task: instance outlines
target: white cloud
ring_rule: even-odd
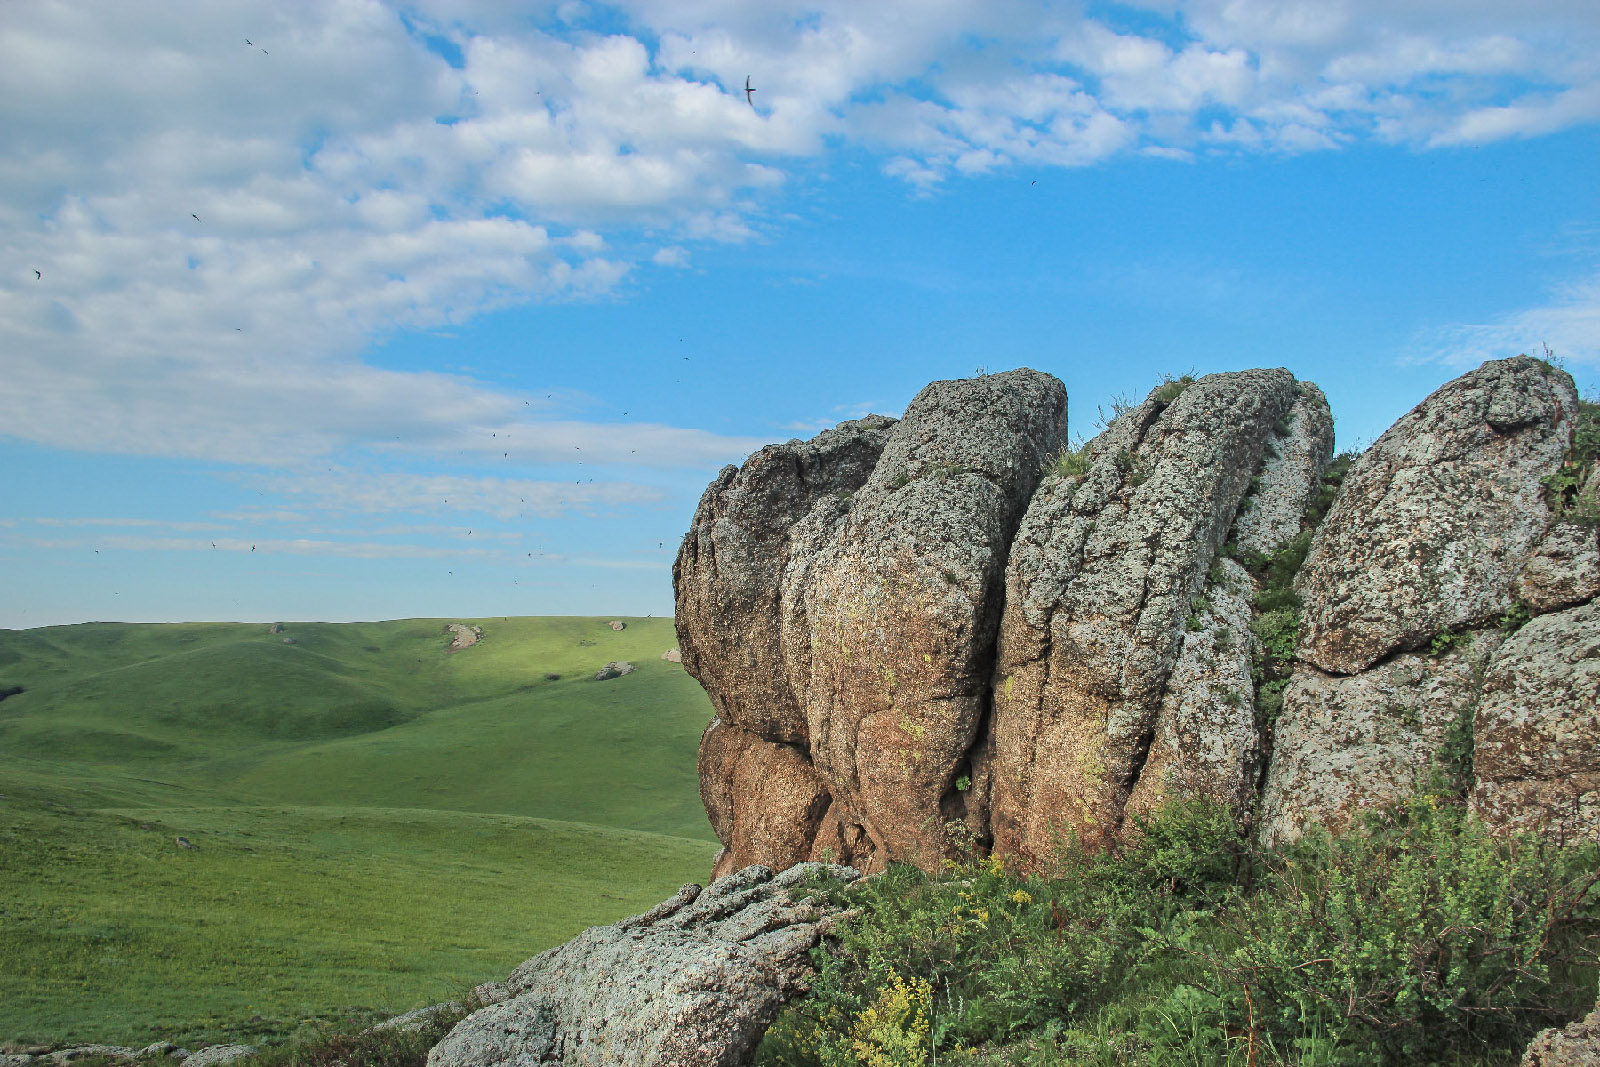
[[[1600,120],[1600,8],[1590,0],[1146,0],[1129,23],[1021,0],[774,0],[653,0],[521,10],[482,0],[425,0],[400,8],[375,0],[280,5],[269,0],[126,0],[112,5],[44,0],[8,5],[0,33],[0,262],[0,425],[7,435],[56,447],[201,458],[265,466],[398,440],[411,448],[494,457],[482,438],[509,432],[521,458],[551,459],[567,439],[610,461],[701,464],[733,458],[750,444],[688,429],[549,423],[502,390],[458,374],[380,369],[357,355],[395,331],[444,328],[519,302],[589,299],[616,291],[640,260],[684,267],[696,243],[749,241],[772,225],[767,213],[796,168],[842,144],[880,152],[882,170],[921,190],[1010,167],[1079,167],[1131,152],[1187,159],[1209,154],[1325,151],[1373,140],[1425,148],[1530,137]],[[460,49],[457,67],[424,45],[424,30]],[[1581,341],[1586,320],[1568,310],[1547,319]]]

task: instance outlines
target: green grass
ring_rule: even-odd
[[[633,620],[618,634],[601,619],[483,619],[484,642],[452,655],[439,619],[367,624],[289,624],[281,636],[252,625],[89,625],[0,633],[0,692],[21,685],[0,711],[0,1041],[200,1041],[281,1036],[321,1019],[369,1017],[447,998],[590,926],[647,908],[685,881],[704,879],[715,844],[696,794],[695,743],[711,709],[701,689],[677,666],[658,659],[675,641],[671,620]],[[620,679],[594,683],[592,673],[613,659],[630,659],[640,669]]]
[[[807,997],[789,1004],[755,1058],[763,1067],[910,1067],[917,1064],[1028,1065],[1307,1067],[1514,1065],[1533,1032],[1580,1016],[1592,1005],[1600,940],[1600,878],[1595,844],[1562,849],[1535,839],[1495,839],[1451,795],[1428,792],[1368,817],[1360,832],[1270,850],[1251,846],[1221,807],[1178,804],[1136,822],[1138,837],[1109,852],[1064,842],[1058,866],[1026,874],[994,858],[929,875],[904,865],[847,888],[822,889],[853,909],[834,946],[813,951],[819,970]]]

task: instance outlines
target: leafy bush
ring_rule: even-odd
[[[1313,836],[1278,851],[1251,847],[1220,806],[1183,801],[1135,822],[1125,844],[1094,850],[1068,840],[1051,871],[1016,872],[994,857],[929,876],[903,866],[839,892],[859,912],[839,930],[838,943],[815,950],[819,971],[810,995],[791,1005],[772,1028],[756,1059],[767,1067],[900,1067],[912,1064],[1422,1064],[1511,1063],[1535,1030],[1580,1015],[1591,1003],[1600,932],[1600,848],[1562,848],[1530,839],[1497,840],[1447,796],[1426,792],[1370,818],[1360,831],[1336,838]]]

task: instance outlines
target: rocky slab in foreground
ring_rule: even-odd
[[[811,972],[809,952],[828,927],[830,913],[807,897],[806,884],[817,875],[853,881],[858,872],[844,867],[804,863],[775,876],[769,868],[754,865],[702,888],[692,884],[649,911],[608,926],[591,928],[570,942],[528,960],[506,979],[510,997],[464,1018],[428,1055],[428,1067],[731,1067],[744,1064],[785,1002],[802,991]]]

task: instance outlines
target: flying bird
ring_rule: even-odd
[[[252,42],[248,39],[245,39],[246,44],[250,46],[254,47]]]
[[[200,221],[197,215],[192,213],[191,216],[193,218],[197,221]]]
[[[751,85],[751,77],[747,75],[745,90],[747,97],[747,102],[753,109],[753,98],[752,94],[756,91]]]
[[[42,274],[39,270],[35,270],[36,280],[42,280]]]

